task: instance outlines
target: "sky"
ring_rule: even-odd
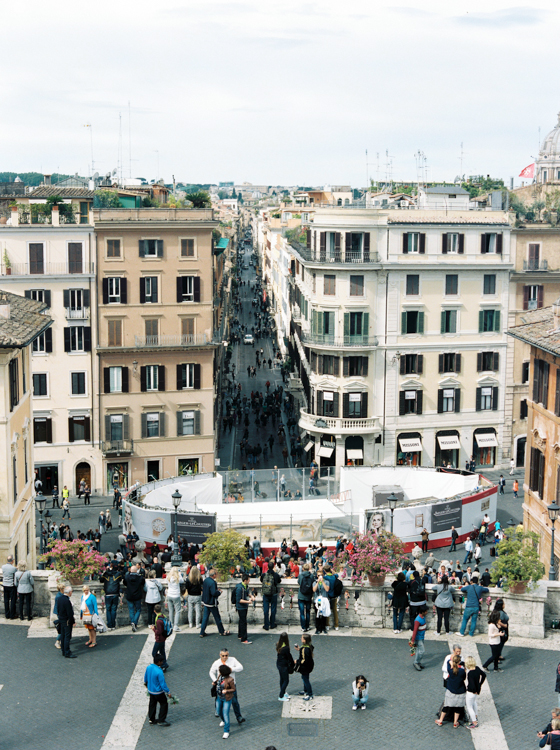
[[[192,182],[230,181],[272,185],[365,185],[367,179],[452,180],[458,175],[490,174],[508,181],[534,160],[540,140],[555,126],[560,108],[560,88],[557,82],[560,6],[551,0],[520,5],[494,0],[311,1],[295,0],[98,0],[91,2],[28,0],[24,3],[5,3],[2,12],[2,74],[0,84],[0,170],[93,174],[116,170],[124,176]]]

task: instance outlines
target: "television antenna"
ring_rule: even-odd
[[[91,173],[93,173],[95,168],[94,165],[93,144],[93,127],[91,123],[88,123],[84,125],[84,127],[89,128],[90,136],[91,159]]]

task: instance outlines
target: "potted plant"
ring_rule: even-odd
[[[90,543],[76,539],[71,541],[59,540],[51,540],[48,546],[50,550],[38,559],[61,573],[63,578],[73,585],[78,585],[82,583],[85,577],[90,577],[94,574],[98,574],[102,570],[106,560]]]
[[[534,532],[525,531],[518,527],[512,527],[505,530],[505,537],[497,546],[497,556],[490,570],[492,581],[496,583],[501,577],[503,590],[513,593],[524,593],[528,589],[534,588],[537,582],[543,578],[545,573],[545,567],[539,558],[538,547],[539,535]]]
[[[395,573],[400,567],[405,556],[403,544],[399,537],[389,532],[376,533],[368,532],[363,534],[358,534],[352,541],[353,546],[351,550],[346,552],[345,556],[347,565],[353,569],[352,580],[357,583],[361,583],[366,576],[372,586],[383,586],[387,573]]]
[[[7,254],[7,252],[5,249],[3,256],[3,264],[5,268],[6,272],[6,275],[11,275],[11,262]]]
[[[200,553],[199,558],[206,566],[211,565],[218,570],[218,580],[223,581],[229,580],[230,570],[238,564],[243,565],[248,559],[247,548],[245,544],[246,537],[231,528],[226,530],[214,533],[208,536]]]

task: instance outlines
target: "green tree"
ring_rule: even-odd
[[[490,570],[492,581],[497,582],[499,578],[503,579],[503,590],[508,591],[511,585],[516,582],[527,582],[533,586],[545,576],[545,566],[540,561],[538,550],[538,546],[540,539],[539,535],[534,532],[525,532],[521,526],[509,528],[505,530],[505,537],[497,546],[498,555]]]
[[[236,192],[235,187],[233,187],[232,194],[232,199],[235,199],[237,197],[237,193]]]
[[[245,545],[245,537],[234,529],[227,529],[227,530],[211,534],[207,539],[198,557],[206,566],[211,565],[218,570],[218,574],[219,580],[223,581],[228,580],[231,571],[238,564],[242,565],[247,562],[248,558],[247,549]]]
[[[96,190],[94,194],[94,208],[122,208],[118,195],[116,192],[108,190]]]
[[[186,199],[191,202],[194,208],[211,208],[211,201],[210,196],[208,192],[203,190],[199,190],[199,191],[192,193],[187,194]]]

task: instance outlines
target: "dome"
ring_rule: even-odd
[[[558,122],[551,132],[546,136],[542,144],[538,159],[560,156],[560,112],[558,115]]]

